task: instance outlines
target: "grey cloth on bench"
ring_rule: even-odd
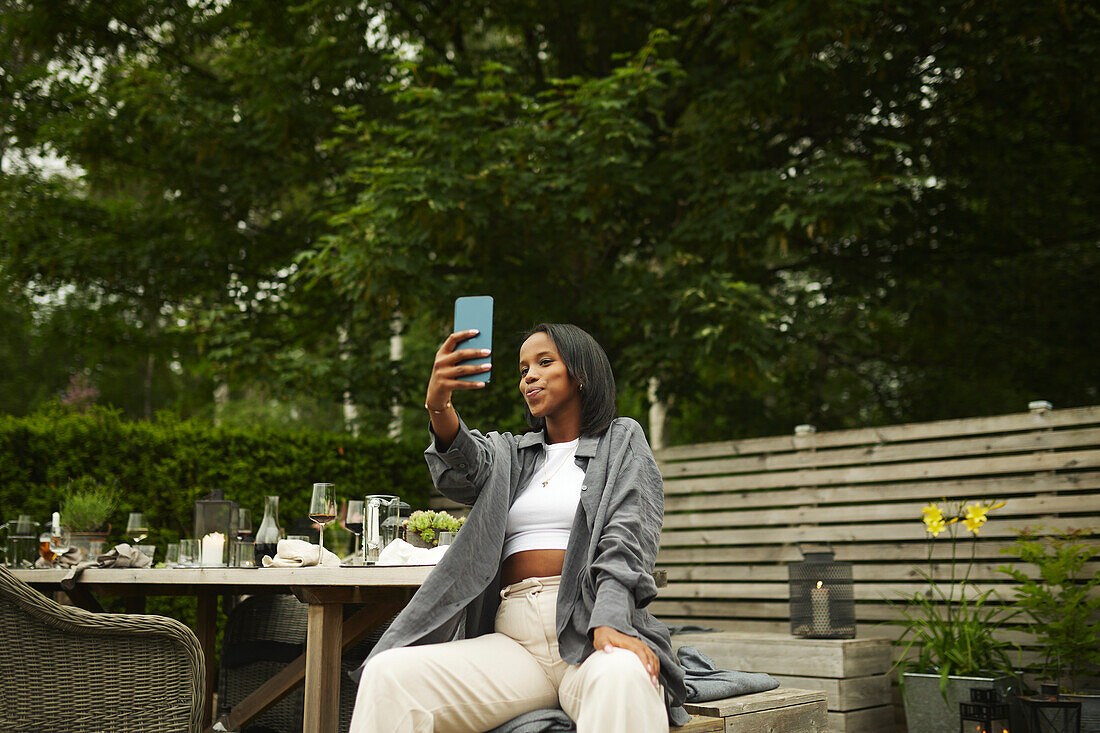
[[[701,702],[766,691],[777,688],[781,685],[774,677],[765,673],[751,673],[716,669],[713,660],[696,648],[685,646],[679,648],[677,654],[680,664],[684,668],[688,702]]]
[[[566,713],[559,708],[552,708],[532,711],[518,716],[494,729],[489,733],[571,733],[577,731],[574,722]]]
[[[703,702],[747,694],[762,692],[778,688],[781,684],[773,677],[765,673],[751,673],[716,669],[713,660],[696,648],[688,646],[678,648],[677,655],[678,659],[685,672],[686,698],[687,702]],[[670,708],[670,722],[674,725],[683,725],[690,721],[690,715],[681,707]]]
[[[716,669],[713,660],[696,648],[684,646],[677,651],[678,660],[684,670],[688,702],[703,702],[771,690],[781,686],[775,678],[765,673],[750,673]],[[519,716],[494,729],[489,733],[567,733],[576,730],[573,721],[559,708],[533,711]],[[670,725],[683,726],[692,718],[681,705],[669,709]]]
[[[714,628],[688,624],[690,625],[668,625],[669,632],[671,636],[676,636],[677,634],[692,633],[707,633],[718,631]]]

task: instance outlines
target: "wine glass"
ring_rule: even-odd
[[[325,526],[335,520],[337,510],[333,483],[314,483],[309,512],[309,517],[312,522],[322,525],[319,531],[319,547],[323,549],[323,535]]]
[[[362,564],[360,556],[359,544],[364,524],[364,500],[350,500],[348,503],[345,521],[345,527],[355,535],[355,549],[353,554],[353,558],[350,564],[357,565]]]
[[[133,540],[134,545],[140,544],[148,535],[150,530],[144,513],[140,512],[129,513],[126,530],[126,534]]]
[[[60,525],[55,531],[51,529],[49,540],[48,548],[54,555],[54,561],[58,560],[63,555],[71,549],[71,529],[66,525]]]
[[[246,508],[238,508],[238,526],[236,540],[252,542],[252,526],[250,510]]]

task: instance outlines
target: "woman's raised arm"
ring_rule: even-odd
[[[451,404],[451,396],[454,390],[480,389],[486,386],[486,382],[461,380],[457,377],[484,372],[491,369],[491,363],[467,365],[459,363],[490,354],[490,349],[457,349],[458,344],[478,334],[477,330],[467,330],[450,334],[436,353],[426,392],[425,407],[428,411],[438,447],[445,451],[453,441],[459,430],[459,419]]]

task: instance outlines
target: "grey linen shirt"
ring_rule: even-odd
[[[668,628],[646,610],[658,592],[652,575],[663,521],[663,490],[661,476],[641,426],[631,418],[619,417],[602,436],[581,436],[575,462],[585,472],[580,501],[567,545],[557,603],[556,624],[561,658],[577,666],[594,651],[590,634],[597,627],[605,625],[646,642],[659,657],[667,705],[681,705],[686,694],[683,671],[673,653]],[[540,431],[519,435],[471,430],[460,420],[459,433],[446,451],[439,450],[434,439],[425,454],[435,486],[447,497],[472,507],[462,530],[426,580],[372,650],[371,656],[390,648],[476,637],[493,632],[495,616],[500,600],[502,553],[509,507],[545,461],[545,433]]]

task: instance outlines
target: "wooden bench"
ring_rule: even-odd
[[[684,726],[670,729],[672,733],[826,733],[828,729],[825,693],[820,691],[781,688],[770,691],[722,699],[704,703],[687,703],[684,707],[694,718]]]
[[[826,696],[830,733],[857,733],[861,731],[890,731],[894,724],[889,672],[892,662],[891,638],[886,637],[845,639],[804,639],[782,634],[731,632],[676,634],[672,638],[674,648],[685,646],[695,647],[714,660],[717,667],[748,672],[765,672],[777,678],[782,685],[819,691]]]

